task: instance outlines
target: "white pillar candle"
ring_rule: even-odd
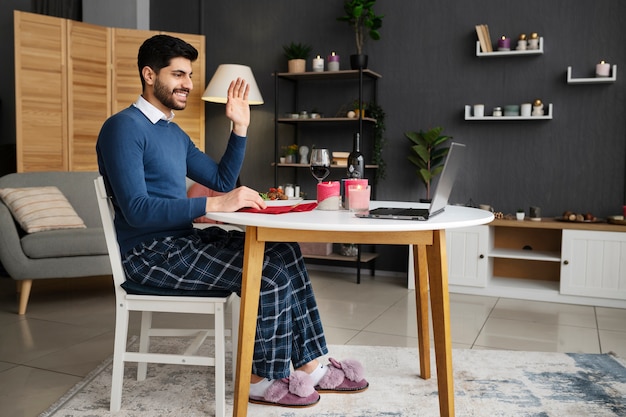
[[[596,76],[601,77],[609,77],[610,73],[610,65],[609,63],[605,63],[605,61],[601,61],[600,63],[596,65]]]
[[[321,55],[317,55],[316,58],[313,59],[312,64],[312,68],[314,72],[323,72],[324,70],[324,59],[319,56]]]

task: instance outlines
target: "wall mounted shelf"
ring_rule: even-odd
[[[553,106],[551,102],[548,106],[547,113],[542,116],[490,116],[476,117],[472,116],[472,105],[465,105],[465,120],[478,121],[489,121],[522,120],[529,120],[533,121],[542,120],[551,120],[553,117]]]
[[[608,83],[612,83],[616,81],[617,77],[617,65],[612,65],[611,77],[600,77],[578,78],[572,78],[572,67],[568,65],[567,72],[567,84],[585,84]]]
[[[543,54],[544,50],[544,46],[543,37],[539,37],[539,49],[531,50],[517,50],[513,49],[509,51],[498,51],[496,50],[492,52],[482,52],[480,47],[480,43],[478,40],[476,43],[476,57],[498,57],[511,56],[534,55],[538,55]]]
[[[291,163],[276,163],[274,162],[270,165],[280,167],[303,168],[309,169],[310,168],[310,164]],[[347,165],[342,165],[332,164],[329,169],[341,169],[345,170],[347,169]],[[378,165],[374,164],[366,164],[364,169],[378,169],[379,167]]]
[[[359,122],[359,118],[335,117],[323,117],[319,118],[309,118],[305,119],[287,118],[278,118],[277,121],[279,123],[289,124],[312,123],[334,123],[338,122],[355,123],[355,124]],[[372,123],[376,123],[376,119],[367,117],[360,119],[365,122]]]

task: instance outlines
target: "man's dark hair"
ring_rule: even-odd
[[[188,59],[192,62],[198,58],[198,51],[191,45],[181,39],[167,35],[155,35],[145,41],[139,49],[138,56],[138,68],[143,89],[145,86],[145,81],[142,75],[142,70],[146,65],[158,74],[160,70],[170,64],[171,59],[181,57]]]

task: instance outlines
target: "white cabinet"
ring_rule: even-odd
[[[614,298],[626,300],[626,233],[584,231],[574,230],[563,230],[560,289],[563,294],[593,297]]]
[[[495,220],[488,225],[446,230],[449,284],[449,292],[540,301],[626,308],[626,227],[602,223],[586,223],[564,222],[547,219],[540,221]]]
[[[477,226],[475,227],[446,230],[446,240],[448,260],[449,276],[449,285],[455,285],[477,287],[485,287],[487,283],[488,269],[488,259],[487,252],[488,248],[489,226]]]

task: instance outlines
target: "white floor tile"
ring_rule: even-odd
[[[626,360],[626,332],[622,332],[605,330],[599,330],[600,337],[601,343],[602,353],[608,353],[612,352],[616,354],[622,359]]]
[[[593,306],[583,306],[555,303],[538,302],[525,300],[520,300],[501,298],[496,304],[490,317],[511,320],[526,321],[534,323],[538,323],[596,328],[596,318]]]
[[[599,329],[626,332],[626,309],[606,308],[601,307],[597,307],[596,310],[598,326]]]
[[[540,323],[533,323],[521,321],[495,318],[489,318],[477,339],[475,345],[494,348],[527,351],[563,352],[592,353],[600,353],[600,349],[597,330],[588,328]]]

